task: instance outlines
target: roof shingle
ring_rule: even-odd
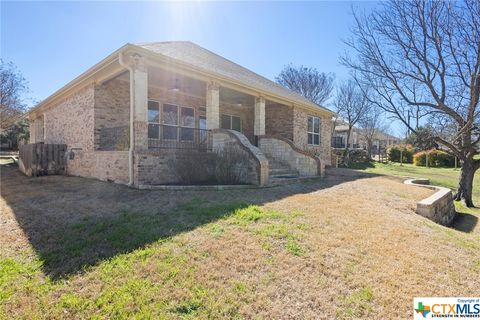
[[[303,104],[316,106],[319,108],[333,113],[332,111],[322,106],[318,105],[294,92],[229,60],[218,55],[189,41],[174,41],[172,42],[158,42],[135,44],[137,46],[158,54],[168,57],[204,70],[211,73],[215,73],[223,77],[231,79],[274,95]]]

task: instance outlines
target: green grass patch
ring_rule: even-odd
[[[301,256],[304,254],[304,250],[302,248],[295,237],[291,236],[287,239],[286,246],[286,250],[293,255],[297,256]]]
[[[45,242],[53,244],[25,254],[25,259],[14,259],[0,258],[0,316],[9,314],[8,307],[21,305],[27,299],[35,303],[22,311],[25,318],[60,318],[137,319],[152,318],[159,319],[182,318],[239,318],[239,309],[255,297],[246,282],[234,280],[226,287],[198,272],[198,264],[211,261],[210,250],[187,239],[195,234],[186,234],[198,229],[202,237],[210,236],[211,241],[219,241],[230,236],[230,231],[246,232],[248,236],[258,236],[261,244],[278,247],[293,255],[300,256],[305,252],[298,240],[301,233],[309,227],[294,220],[302,214],[298,213],[290,215],[261,207],[237,202],[214,204],[196,198],[179,205],[172,213],[160,213],[125,211],[107,216],[98,215],[71,222],[45,231]],[[36,253],[39,259],[31,259]],[[274,252],[270,255],[274,261]]]
[[[246,225],[259,222],[263,220],[272,219],[277,219],[281,217],[281,215],[275,211],[267,210],[255,205],[250,205],[250,206],[242,208],[235,210],[233,214],[229,217],[229,221],[234,224],[242,225]]]
[[[370,314],[373,310],[373,305],[372,303],[374,298],[372,289],[368,287],[364,287],[357,290],[343,300],[344,308],[337,310],[337,317],[343,319],[355,319],[360,317],[364,317]]]

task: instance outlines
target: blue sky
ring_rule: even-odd
[[[126,43],[175,40],[190,40],[200,45],[271,79],[275,77],[286,64],[312,66],[324,72],[335,72],[338,80],[348,77],[348,70],[338,64],[338,56],[346,49],[341,40],[349,36],[349,29],[352,24],[351,5],[358,10],[369,10],[375,6],[375,2],[199,2],[9,2],[1,1],[1,58],[16,64],[30,84],[31,94],[36,100],[42,100],[107,55]]]

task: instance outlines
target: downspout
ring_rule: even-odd
[[[133,122],[134,118],[134,83],[133,68],[124,62],[122,51],[119,54],[119,64],[129,70],[130,80],[130,124],[129,128],[130,132],[129,155],[129,181],[128,185],[131,186],[133,185],[134,177],[134,169],[133,171],[134,166],[133,162],[134,138]]]

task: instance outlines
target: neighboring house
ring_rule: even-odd
[[[389,146],[400,143],[400,139],[396,137],[381,131],[377,131],[374,136],[373,140],[372,151],[374,153],[378,152],[378,150],[385,150]],[[346,144],[348,129],[348,124],[341,123],[336,125],[332,136],[332,147],[336,149],[346,149]],[[367,149],[367,143],[361,128],[353,127],[351,133],[350,138],[349,149]]]
[[[267,184],[270,177],[286,172],[300,176],[321,175],[325,165],[330,165],[332,112],[245,68],[190,42],[156,42],[144,44],[126,44],[42,102],[29,113],[31,128],[31,143],[67,144],[68,153],[67,170],[68,174],[114,181],[140,187],[151,185],[181,183],[175,164],[185,155],[204,161],[211,154],[227,145],[234,145],[249,157],[249,171],[244,183]]]

